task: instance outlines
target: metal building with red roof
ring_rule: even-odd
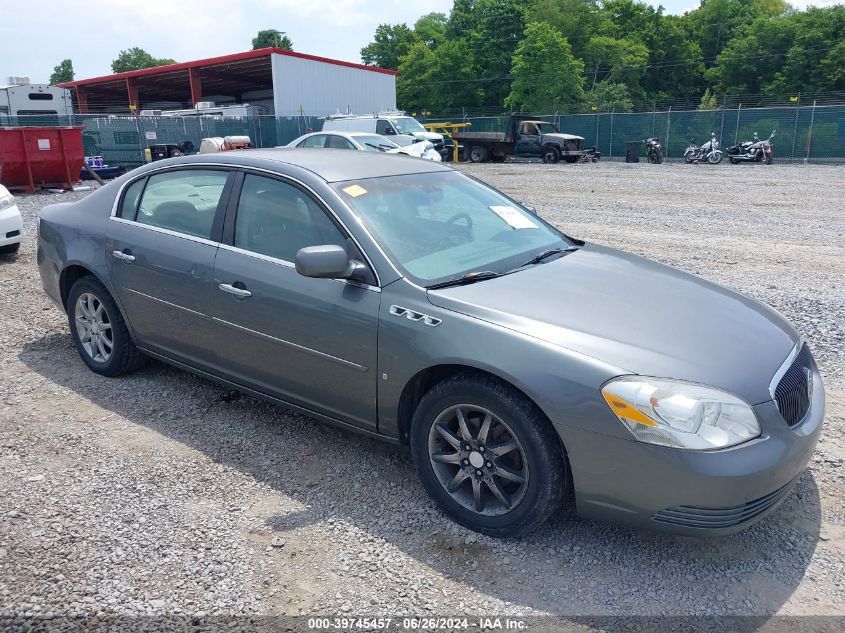
[[[395,71],[275,48],[265,48],[240,53],[68,82],[59,85],[72,91],[78,113],[138,113],[143,110],[191,108],[202,102],[213,102],[219,105],[248,103],[262,108],[262,113],[277,116],[292,116],[299,115],[324,116],[340,112],[364,113],[396,109]]]

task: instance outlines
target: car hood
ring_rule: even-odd
[[[410,145],[397,147],[386,151],[389,153],[401,153],[420,158],[428,157],[428,152],[434,148],[433,144],[429,141],[422,141],[414,143]],[[441,157],[435,152],[434,152],[438,159]]]
[[[421,132],[417,131],[412,133],[412,136],[419,140],[424,141],[431,141],[432,143],[441,142],[444,140],[442,134],[431,132]]]
[[[755,300],[689,274],[631,254],[591,244],[563,257],[508,275],[467,285],[428,292],[429,301],[437,306],[479,318],[614,365],[620,372],[687,380],[726,389],[753,404],[770,400],[769,383],[798,340],[795,330],[780,314]]]
[[[583,141],[585,137],[563,133],[550,133],[548,134],[543,134],[544,137],[557,138],[563,140],[579,140]]]

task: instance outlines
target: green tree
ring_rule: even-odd
[[[519,44],[514,54],[511,72],[513,79],[510,92],[505,101],[506,107],[516,110],[538,113],[542,110],[553,111],[566,110],[583,100],[584,64],[573,56],[570,44],[557,29],[544,22],[534,22],[525,27],[525,37]]]
[[[641,91],[640,81],[645,72],[648,62],[649,50],[644,44],[626,39],[607,36],[598,35],[591,38],[584,49],[584,61],[587,71],[591,75],[592,83],[608,80],[614,83],[622,83],[628,86],[629,91],[633,94],[640,95]]]
[[[265,29],[258,32],[255,38],[252,39],[252,49],[256,50],[264,48],[277,48],[292,51],[293,47],[292,42],[285,32],[274,29]]]
[[[172,64],[176,63],[173,59],[165,58],[155,58],[144,50],[138,47],[133,47],[126,50],[122,50],[111,65],[113,72],[117,73],[140,69]]]
[[[437,89],[432,82],[436,56],[433,50],[421,42],[417,42],[411,46],[398,68],[399,72],[396,82],[397,103],[400,108],[411,111],[418,111],[425,110],[431,106],[433,93]]]
[[[408,54],[413,46],[419,41],[414,31],[405,24],[390,25],[381,23],[376,30],[373,42],[361,49],[361,56],[364,64],[391,69],[398,69],[403,57]]]
[[[435,82],[432,87],[430,110],[440,112],[455,110],[466,107],[470,108],[481,105],[484,100],[483,82],[478,82],[479,71],[467,42],[463,40],[454,40],[443,43],[437,48],[431,75]]]
[[[54,85],[59,83],[73,81],[75,76],[72,61],[69,59],[65,59],[55,66],[49,80],[50,84]]]
[[[604,112],[628,112],[632,111],[634,105],[628,88],[625,84],[613,82],[610,80],[604,80],[596,84],[588,94],[586,98],[586,103],[591,107],[595,107],[597,111]]]
[[[421,41],[431,47],[436,47],[446,40],[446,35],[447,17],[444,13],[433,12],[420,17],[414,25],[414,32],[418,40]]]
[[[527,14],[534,16],[542,16],[542,21],[547,22],[559,30],[570,43],[575,57],[581,57],[585,45],[591,36],[601,31],[601,25],[606,19],[596,0],[531,0]]]
[[[512,66],[514,53],[525,32],[525,16],[528,0],[476,0],[472,10],[469,32],[465,38],[470,47],[484,85],[484,105],[500,108],[510,91],[510,82],[507,78]]]

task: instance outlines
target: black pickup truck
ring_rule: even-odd
[[[583,145],[584,137],[561,133],[557,126],[546,121],[533,119],[522,115],[510,115],[505,132],[483,132],[461,131],[453,136],[463,147],[463,155],[465,160],[478,163],[487,161],[502,162],[510,155],[542,157],[545,163],[556,163],[562,159],[569,163],[581,160],[597,161],[601,154],[594,148],[585,149]]]

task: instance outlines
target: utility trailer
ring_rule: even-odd
[[[465,131],[457,132],[453,137],[464,147],[464,159],[477,163],[489,161],[502,162],[509,156],[541,157],[545,163],[556,163],[562,160],[573,163],[584,160],[597,161],[601,154],[594,148],[584,149],[584,137],[562,133],[557,126],[551,123],[526,116],[514,114],[509,117],[505,132],[481,132]]]

